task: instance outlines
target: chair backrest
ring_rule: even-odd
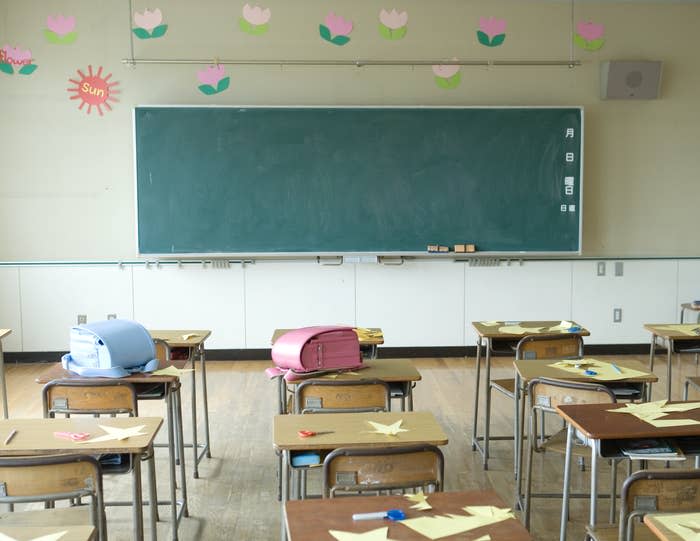
[[[156,354],[156,359],[166,362],[171,360],[171,352],[169,344],[165,340],[158,338],[153,338]]]
[[[42,391],[43,412],[45,417],[53,417],[57,414],[125,414],[132,416],[138,416],[138,408],[134,386],[128,382],[116,380],[104,381],[89,381],[55,380],[46,384]]]
[[[90,513],[84,524],[92,524],[100,533],[100,539],[106,539],[102,478],[100,465],[94,457],[81,455],[63,455],[59,456],[44,456],[13,458],[0,458],[0,503],[13,504],[36,502],[54,503],[58,501],[75,499],[81,497],[90,499]],[[33,519],[27,519],[28,523],[23,523],[22,512],[15,513],[3,523],[17,525],[38,525],[36,516],[32,512]],[[71,515],[72,520],[76,519]]]
[[[623,482],[621,496],[620,525],[620,540],[631,539],[634,530],[633,519],[642,517],[645,513],[696,512],[700,507],[700,470],[679,470],[667,469],[658,471],[652,470],[644,470],[635,472]]]
[[[516,360],[543,359],[555,359],[578,358],[583,357],[583,341],[581,336],[576,334],[562,334],[560,335],[532,335],[522,338],[518,343],[516,347]]]
[[[376,448],[339,448],[328,454],[323,462],[323,497],[333,497],[338,493],[377,492],[420,488],[427,492],[442,491],[443,487],[444,465],[443,453],[435,446],[426,444],[400,447]]]
[[[376,379],[364,379],[360,380],[307,380],[296,386],[294,401],[294,413],[329,413],[352,412],[371,412],[390,411],[390,388],[386,382]]]

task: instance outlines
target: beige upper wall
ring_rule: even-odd
[[[7,43],[31,49],[38,70],[29,77],[0,75],[0,161],[0,261],[37,260],[123,259],[136,257],[132,132],[132,109],[134,105],[155,104],[486,105],[582,105],[585,109],[584,205],[583,255],[633,256],[642,255],[700,255],[700,244],[695,238],[700,162],[697,128],[700,124],[700,59],[697,42],[700,4],[586,2],[576,6],[576,20],[588,19],[606,24],[606,45],[597,53],[574,50],[584,66],[575,69],[534,67],[464,68],[460,87],[449,92],[436,87],[429,67],[226,67],[232,81],[229,91],[207,98],[197,90],[196,65],[125,67],[120,61],[129,55],[128,1],[1,0],[0,5],[0,46]],[[136,57],[164,58],[307,59],[536,59],[569,58],[569,5],[553,2],[434,0],[374,1],[266,0],[259,3],[272,9],[270,33],[260,38],[244,34],[236,27],[243,1],[184,2],[180,0],[134,1],[135,10],[160,6],[170,30],[162,40],[134,41]],[[662,98],[654,101],[600,101],[599,96],[599,62],[607,60],[664,60]],[[103,116],[82,113],[66,91],[77,69],[84,69],[101,66],[119,83],[119,103]],[[351,42],[342,48],[325,43],[318,37],[318,26],[330,9],[355,21]],[[48,45],[42,34],[47,14],[76,15],[78,40],[70,46]],[[377,32],[377,15],[382,7],[409,11],[408,36],[397,43],[383,40]],[[508,19],[507,39],[501,48],[487,49],[476,43],[475,29],[479,16],[498,16]]]

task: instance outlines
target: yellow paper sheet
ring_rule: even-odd
[[[672,420],[664,419],[643,419],[649,423],[656,427],[668,427],[683,426],[696,425],[700,424],[700,421],[695,420],[691,419],[670,419]]]
[[[513,514],[508,509],[502,510],[489,506],[478,506],[464,509],[473,509],[482,514],[468,515],[458,515],[450,514],[446,515],[426,516],[403,520],[401,523],[428,538],[434,540],[468,531],[502,521],[513,517]]]
[[[488,534],[485,535],[480,537],[474,540],[475,541],[491,541],[491,536]]]
[[[591,379],[601,381],[613,381],[640,377],[648,375],[648,373],[617,365],[617,369],[610,363],[588,358],[577,360],[571,360],[561,361],[554,363],[549,366],[573,373],[588,377]],[[585,370],[591,370],[597,373],[593,376],[586,376]]]
[[[176,367],[171,365],[163,369],[156,370],[151,373],[155,375],[160,375],[175,376],[180,377],[182,373],[191,372],[195,369],[179,369]]]
[[[479,323],[483,326],[490,327],[500,325],[501,322],[499,321],[483,321]]]
[[[462,509],[471,515],[489,517],[495,519],[496,522],[515,517],[511,510],[507,508],[499,508],[495,506],[467,506]]]
[[[689,336],[696,336],[700,339],[700,325],[696,324],[672,324],[660,326],[656,326],[659,329],[665,330]]]
[[[63,537],[67,532],[66,530],[57,532],[30,539],[29,541],[57,541]],[[0,541],[17,541],[16,539],[10,536],[0,532]]]
[[[372,339],[383,339],[383,332],[380,330],[375,330],[364,328],[355,328],[354,330],[358,337],[359,341],[368,341]]]
[[[136,436],[146,435],[146,433],[140,431],[144,430],[145,425],[141,425],[128,428],[121,428],[102,425],[97,425],[107,433],[106,435],[100,436],[83,441],[76,442],[76,443],[83,444],[95,443],[105,441],[118,440],[118,441],[126,439]]]
[[[503,326],[499,328],[499,332],[505,334],[521,335],[532,334],[536,334],[541,333],[544,328],[542,327],[531,327],[525,328],[518,324],[514,325],[509,325]]]
[[[654,515],[654,519],[686,541],[700,541],[700,513],[679,513],[677,514],[664,514]]]
[[[399,420],[389,426],[384,424],[371,421],[367,421],[375,430],[371,432],[389,435],[396,436],[400,432],[406,432],[410,430],[401,428],[402,420]]]
[[[569,321],[563,320],[562,320],[559,325],[552,326],[547,330],[555,332],[558,331],[562,331],[570,329],[573,325],[573,323]]]
[[[190,340],[191,338],[195,338],[199,336],[195,333],[189,333],[187,334],[183,334],[182,337],[183,340]]]
[[[685,426],[700,424],[700,422],[692,419],[663,419],[669,412],[682,412],[700,408],[700,402],[688,402],[673,404],[667,404],[665,400],[652,402],[635,404],[629,403],[623,408],[612,409],[608,412],[631,414],[644,421],[656,427],[662,427]]]
[[[415,502],[415,504],[411,506],[411,509],[422,510],[427,510],[432,509],[432,506],[428,503],[426,495],[420,490],[417,494],[406,494],[405,497],[410,501]]]
[[[392,541],[387,538],[388,532],[388,526],[361,533],[348,532],[333,530],[329,530],[330,535],[334,537],[338,541]]]

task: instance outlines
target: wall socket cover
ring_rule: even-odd
[[[606,272],[606,263],[603,261],[601,261],[597,263],[597,275],[600,276],[605,276]]]
[[[77,317],[77,323],[78,325],[87,323],[87,315],[85,314],[78,314]]]

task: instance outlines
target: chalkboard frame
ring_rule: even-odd
[[[404,256],[412,258],[445,259],[464,258],[484,256],[563,256],[580,256],[582,252],[583,217],[584,163],[584,106],[550,105],[533,106],[511,105],[506,106],[416,105],[396,106],[374,105],[193,105],[178,104],[180,105],[135,105],[132,110],[134,185],[135,217],[135,235],[136,251],[138,255],[163,259],[212,258],[273,259],[305,259],[323,257],[342,257],[361,256],[393,257]],[[578,216],[577,247],[573,250],[529,250],[479,251],[472,254],[450,252],[446,254],[407,250],[385,251],[244,251],[165,252],[140,250],[137,145],[137,111],[142,108],[156,109],[321,109],[431,110],[467,109],[484,110],[531,109],[538,110],[543,109],[578,110],[580,125],[578,169],[578,186],[576,203]],[[358,262],[366,262],[373,258],[361,258]]]

